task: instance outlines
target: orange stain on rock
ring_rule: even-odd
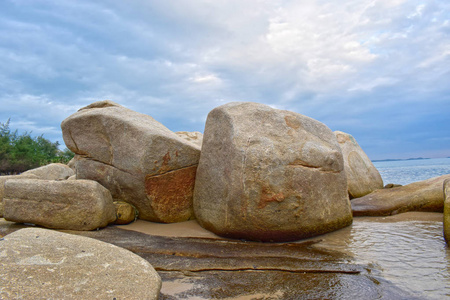
[[[155,213],[161,221],[166,223],[186,221],[193,217],[192,203],[193,201],[193,194],[197,165],[188,167],[172,171],[159,175],[148,175],[145,180],[146,192]]]
[[[268,188],[264,187],[263,187],[260,199],[258,206],[260,209],[264,208],[271,202],[278,202],[278,203],[282,202],[285,198],[284,194],[282,192],[278,193],[275,193]]]

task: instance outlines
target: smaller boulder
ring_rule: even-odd
[[[449,245],[450,241],[450,179],[448,179],[444,181],[443,190],[444,188],[444,236],[445,240]]]
[[[203,134],[197,131],[192,132],[184,131],[179,131],[174,133],[188,141],[200,147],[202,147],[203,138]]]
[[[0,243],[1,264],[0,273],[0,299],[152,299],[157,300],[161,287],[161,278],[155,270],[146,260],[127,250],[108,243],[85,237],[38,228],[25,228],[5,236]]]
[[[368,194],[375,190],[383,188],[383,182],[380,174],[369,158],[356,141],[352,135],[339,131],[335,131],[334,133],[341,148],[344,159],[344,167],[347,177],[348,190],[350,198],[357,198]]]
[[[116,210],[116,214],[117,218],[114,224],[121,225],[129,224],[129,223],[133,222],[137,219],[138,215],[138,210],[132,205],[126,202],[122,201],[114,201],[115,208]]]
[[[53,163],[48,165],[33,169],[27,171],[22,173],[22,175],[27,175],[31,174],[35,175],[39,178],[37,179],[50,180],[64,180],[75,174],[73,170],[68,166],[64,164],[58,163]]]
[[[98,183],[90,180],[60,181],[28,179],[10,179],[5,184],[5,192],[3,201],[4,207],[4,211],[3,215],[6,220],[21,223],[31,223],[43,226],[48,228],[72,230],[92,230],[103,227],[116,220],[116,216],[115,209],[111,195],[109,191]]]
[[[442,189],[444,181],[450,178],[450,174],[425,180],[394,188],[377,190],[363,197],[355,199],[351,201],[353,214],[355,216],[382,216],[393,215],[405,212],[412,211],[443,212],[444,198]]]

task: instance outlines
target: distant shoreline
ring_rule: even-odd
[[[425,158],[420,157],[416,158],[400,159],[388,159],[376,160],[372,160],[372,162],[379,162],[396,161],[402,161],[417,160],[421,160],[432,159],[430,158]]]

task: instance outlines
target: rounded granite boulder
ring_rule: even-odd
[[[318,235],[345,227],[352,223],[352,216],[341,150],[332,131],[322,123],[305,116],[293,112],[275,109],[261,104],[244,102],[227,104],[214,109],[208,114],[194,192],[194,212],[201,226],[219,235],[232,238],[272,242],[291,241]]]
[[[0,255],[1,259],[0,278],[0,299],[157,299],[161,288],[161,278],[152,266],[146,260],[127,250],[110,244],[93,239],[45,229],[33,228],[19,230],[4,237],[0,242]]]

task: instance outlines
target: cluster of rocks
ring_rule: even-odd
[[[54,164],[25,172],[19,176],[0,176],[0,212],[6,220],[34,224],[57,229],[90,230],[106,226],[111,223],[126,224],[138,218],[154,222],[180,222],[196,218],[201,226],[221,236],[260,241],[287,241],[305,238],[336,230],[351,224],[353,215],[388,215],[410,210],[443,211],[443,197],[438,191],[445,177],[400,187],[393,185],[384,189],[380,174],[352,136],[340,131],[333,132],[325,125],[308,117],[290,111],[278,110],[262,104],[243,102],[230,103],[216,108],[209,113],[206,123],[204,138],[200,132],[173,132],[151,117],[131,110],[110,101],[99,101],[81,109],[63,121],[61,125],[65,143],[76,155],[69,165]]]
[[[137,213],[141,219],[156,222],[180,222],[195,218],[204,227],[221,236],[262,241],[281,241],[296,240],[336,230],[351,224],[352,216],[347,189],[347,180],[341,148],[333,132],[320,122],[296,113],[278,110],[257,103],[231,103],[214,109],[208,116],[203,142],[201,133],[173,132],[149,116],[135,112],[110,101],[100,101],[83,108],[63,121],[61,125],[65,143],[76,155],[68,167],[63,167],[69,173],[50,178],[35,174],[35,179],[27,172],[13,178],[4,178],[3,215],[7,220],[36,224],[50,228],[81,230],[92,230],[114,222],[124,224],[117,217],[126,216],[133,221]]]
[[[378,171],[352,136],[340,131],[333,132],[325,125],[308,117],[290,111],[278,110],[262,104],[243,102],[230,103],[216,108],[209,113],[206,123],[204,138],[200,132],[173,132],[150,116],[133,111],[111,101],[99,101],[81,109],[63,121],[61,125],[65,143],[76,155],[69,165],[54,164],[25,172],[21,175],[0,177],[0,216],[11,221],[37,224],[48,228],[80,230],[91,230],[112,224],[126,224],[138,218],[154,222],[180,222],[196,218],[201,226],[221,236],[260,241],[286,241],[302,239],[342,228],[352,223],[352,215],[389,215],[410,210],[443,211],[442,183],[449,175],[405,186],[388,185],[383,190],[383,182]]]

